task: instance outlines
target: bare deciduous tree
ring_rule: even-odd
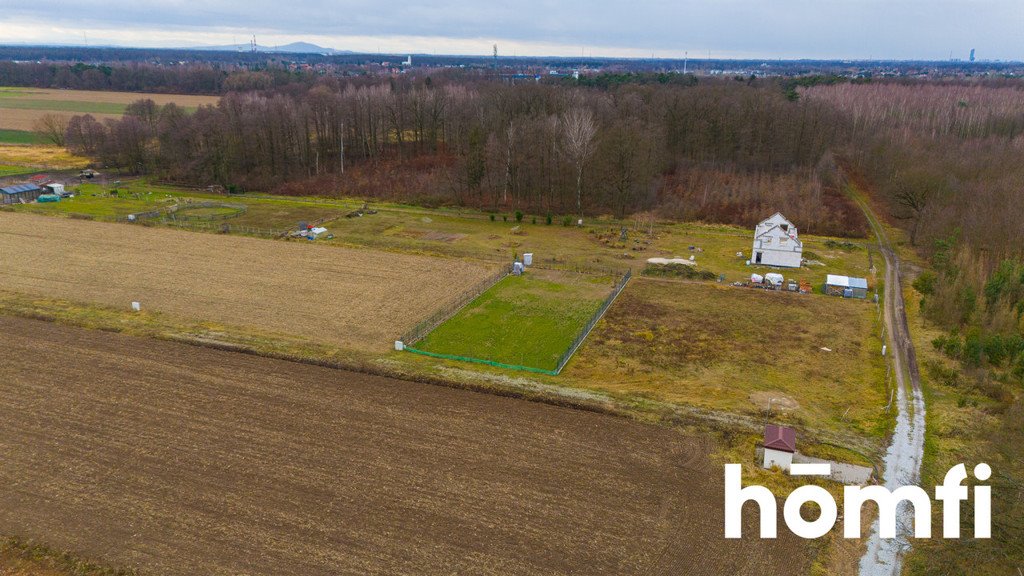
[[[597,131],[597,127],[592,114],[590,110],[585,108],[573,108],[563,114],[560,122],[563,134],[563,150],[575,166],[577,211],[581,219],[583,218],[582,203],[582,183],[584,167],[593,151],[593,144]]]
[[[918,233],[920,229],[921,221],[932,200],[938,192],[941,185],[937,178],[927,174],[913,173],[898,177],[893,192],[893,198],[898,205],[909,211],[909,216],[913,221],[910,232],[910,244],[916,246]]]
[[[68,120],[65,116],[49,113],[42,116],[33,123],[33,129],[48,141],[57,146],[65,146],[65,139],[68,126]]]

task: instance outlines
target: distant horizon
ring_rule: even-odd
[[[627,4],[613,0],[567,1],[529,0],[484,4],[461,0],[441,0],[428,4],[400,1],[383,4],[366,0],[292,0],[285,7],[272,0],[250,0],[242,7],[234,0],[204,0],[201,5],[143,0],[8,0],[0,17],[0,38],[12,43],[159,48],[248,45],[254,35],[261,46],[279,46],[298,41],[359,53],[430,54],[457,56],[489,56],[497,43],[499,56],[657,59],[772,60],[865,61],[967,61],[973,48],[979,61],[1024,61],[1024,2],[1009,0],[847,0],[841,2],[732,0],[644,0]]]
[[[990,59],[978,58],[971,62],[968,57],[960,58],[956,57],[941,59],[878,57],[845,58],[837,57],[772,57],[753,55],[741,56],[689,55],[676,56],[640,55],[634,56],[591,54],[578,55],[566,54],[503,54],[499,52],[499,58],[598,60],[653,61],[679,61],[688,60],[694,62],[725,61],[746,62],[822,62],[855,63],[861,62],[999,64],[1023,64],[1024,59]],[[257,52],[272,54],[359,56],[401,56],[405,55],[437,57],[492,58],[494,53],[436,53],[393,50],[367,51],[324,46],[304,40],[294,40],[290,42],[270,45],[257,42]],[[250,43],[208,44],[150,46],[110,43],[100,40],[95,43],[13,42],[0,42],[0,47],[16,47],[148,50],[169,50],[234,52],[236,46],[241,53],[251,53]],[[308,45],[319,49],[315,51],[277,50],[298,45]]]

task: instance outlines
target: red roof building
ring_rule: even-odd
[[[796,452],[796,431],[791,428],[771,424],[767,424],[765,429],[764,438],[764,448],[769,449],[792,453]]]

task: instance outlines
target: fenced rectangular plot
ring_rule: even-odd
[[[561,361],[612,292],[618,278],[547,270],[529,269],[524,276],[507,276],[467,305],[415,345],[416,349],[430,354],[452,356],[544,371],[556,371]]]

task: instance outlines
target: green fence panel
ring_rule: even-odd
[[[500,368],[531,372],[549,375],[557,375],[557,371],[548,370],[525,366],[513,365],[487,360],[448,354],[425,351],[406,346],[403,350],[413,353],[430,357],[460,361],[483,364]]]

